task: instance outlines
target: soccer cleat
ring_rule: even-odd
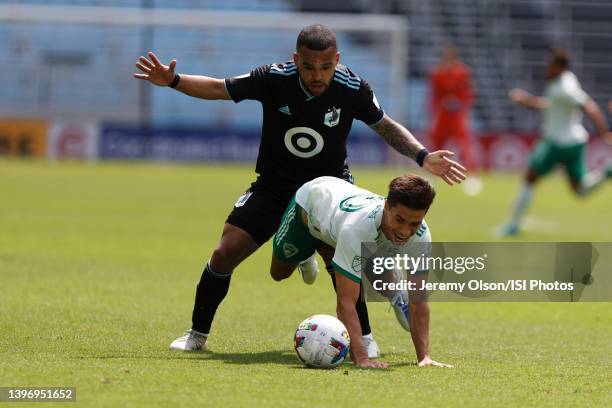
[[[206,345],[208,334],[203,334],[192,329],[185,331],[185,335],[182,336],[173,341],[170,345],[170,349],[174,350],[191,351],[203,350],[206,349]]]
[[[380,357],[380,349],[377,343],[374,339],[371,334],[370,334],[366,336],[362,336],[362,339],[365,347],[367,351],[368,357],[369,359],[378,358]]]
[[[314,283],[317,277],[319,268],[318,263],[316,258],[316,254],[314,254],[306,260],[302,262],[298,265],[298,269],[301,275],[304,282],[309,285]]]
[[[408,295],[406,291],[402,291],[395,301],[392,304],[396,318],[401,327],[406,331],[410,332],[410,314],[408,300]]]
[[[513,224],[507,224],[502,226],[498,229],[498,230],[495,235],[500,238],[511,237],[516,236],[520,233],[518,226],[517,226]]]

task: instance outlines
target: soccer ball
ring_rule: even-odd
[[[294,345],[298,358],[305,364],[310,367],[323,368],[333,368],[341,364],[344,360],[349,350],[350,341],[347,329],[341,321],[334,317],[329,315],[320,314],[309,317],[299,324],[294,336]]]

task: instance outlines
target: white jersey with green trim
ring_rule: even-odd
[[[548,108],[544,111],[543,132],[543,137],[557,145],[562,146],[569,146],[588,142],[588,133],[582,124],[583,118],[583,113],[582,109],[589,99],[589,95],[584,92],[576,76],[570,71],[565,71],[560,75],[547,86],[545,95],[548,102]]]
[[[351,279],[357,282],[361,281],[362,243],[375,242],[377,247],[377,253],[409,253],[401,250],[411,244],[422,242],[431,242],[431,236],[424,220],[418,231],[402,246],[394,244],[385,237],[381,230],[381,223],[385,198],[369,191],[355,186],[341,179],[333,177],[319,177],[305,184],[297,190],[295,200],[307,213],[309,231],[312,236],[335,248],[334,256],[332,262],[335,268]],[[423,255],[414,253],[415,257]]]

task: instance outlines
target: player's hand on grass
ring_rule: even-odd
[[[455,155],[453,152],[445,150],[440,150],[428,154],[423,161],[423,166],[427,171],[440,177],[448,184],[451,185],[460,183],[466,179],[466,168],[449,158]]]
[[[146,80],[158,86],[168,86],[174,78],[175,74],[176,60],[172,60],[169,65],[162,64],[153,52],[148,52],[148,58],[140,55],[139,60],[135,65],[143,73],[134,73],[133,76],[138,79]]]
[[[388,363],[382,361],[372,360],[366,358],[366,359],[359,360],[355,362],[355,366],[362,368],[381,368],[383,369],[388,368]]]
[[[439,362],[432,360],[429,356],[425,356],[422,360],[418,362],[418,366],[421,367],[435,367],[452,368],[453,366],[449,364]]]

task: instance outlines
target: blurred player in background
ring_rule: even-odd
[[[462,181],[464,168],[449,158],[454,154],[448,151],[428,152],[408,130],[385,114],[367,82],[340,63],[335,34],[323,25],[312,25],[303,29],[298,36],[293,61],[259,67],[244,75],[225,79],[175,73],[176,59],[165,65],[150,51],[147,59],[142,55],[136,65],[142,72],[133,75],[159,86],[168,86],[190,96],[210,100],[232,100],[236,103],[246,99],[261,101],[263,109],[263,125],[256,170],[260,176],[237,201],[224,226],[220,242],[205,267],[196,291],[191,330],[171,343],[170,348],[181,350],[197,350],[205,347],[216,310],[227,294],[234,269],[273,236],[288,204],[298,188],[304,183],[320,176],[334,176],[353,182],[347,163],[346,142],[353,120],[358,119],[367,124],[397,151],[415,160],[421,166],[450,184]],[[360,300],[357,306],[365,343],[369,343],[368,352],[374,357],[378,356],[379,350],[371,334],[365,302]],[[314,255],[299,265],[305,283],[312,283],[317,276],[318,266]],[[326,265],[334,280],[333,266]],[[247,299],[244,306],[252,306]]]
[[[334,177],[320,177],[301,186],[287,208],[273,242],[273,253],[270,272],[273,278],[278,281],[288,278],[300,262],[311,257],[323,244],[325,249],[319,253],[333,266],[336,272],[337,316],[345,324],[351,340],[350,351],[354,364],[360,367],[387,368],[386,362],[369,360],[367,352],[361,339],[361,329],[355,305],[359,298],[364,266],[362,243],[374,243],[378,249],[374,253],[389,255],[403,253],[413,257],[422,256],[423,244],[431,243],[431,235],[424,219],[435,197],[435,191],[428,181],[418,176],[407,175],[394,178],[389,185],[387,199]],[[411,271],[411,279],[419,290],[410,291],[410,296],[402,297],[401,291],[388,291],[384,296],[395,306],[398,301],[408,300],[409,313],[405,323],[399,318],[400,324],[409,326],[416,352],[419,366],[449,367],[449,365],[434,361],[429,356],[429,330],[430,312],[426,297],[420,289],[427,276],[427,270]]]
[[[546,78],[548,82],[544,96],[534,96],[521,89],[511,89],[509,96],[512,102],[532,109],[544,111],[541,139],[532,151],[529,161],[529,165],[523,184],[516,201],[510,222],[501,228],[501,236],[515,235],[519,233],[522,218],[532,200],[534,184],[558,165],[563,165],[573,190],[578,196],[585,196],[590,194],[608,178],[612,177],[612,169],[609,165],[604,169],[587,173],[585,162],[585,147],[589,137],[587,130],[582,126],[583,112],[592,120],[600,137],[608,143],[612,143],[612,135],[608,130],[605,117],[597,104],[582,88],[576,76],[569,70],[570,62],[569,53],[563,49],[551,49],[546,70]]]
[[[450,140],[455,140],[460,150],[462,159],[471,175],[463,184],[466,194],[477,195],[482,190],[482,182],[475,176],[479,167],[470,124],[470,111],[474,101],[474,94],[471,83],[471,71],[459,58],[458,50],[451,46],[444,50],[439,64],[433,68],[429,75],[430,91],[430,126],[429,133],[433,150],[442,150]]]

